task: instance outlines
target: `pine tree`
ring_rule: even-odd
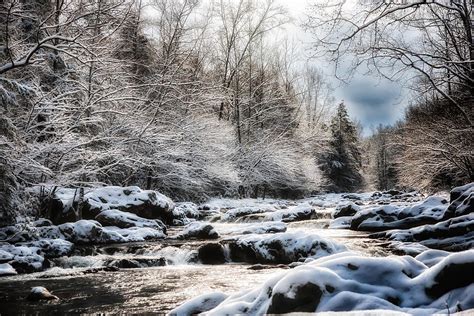
[[[359,138],[355,124],[349,118],[345,105],[342,102],[338,107],[336,114],[332,119],[329,127],[330,131],[330,138],[328,144],[328,150],[321,156],[321,168],[326,178],[328,190],[337,192],[344,191],[355,191],[362,188],[364,182],[361,173],[361,158]]]

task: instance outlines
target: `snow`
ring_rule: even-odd
[[[213,226],[207,223],[201,222],[194,222],[189,224],[184,228],[184,229],[177,237],[177,238],[182,239],[194,238],[203,239],[215,239],[219,238],[219,234],[216,231]]]
[[[290,232],[281,233],[257,235],[242,236],[231,239],[229,245],[231,258],[235,261],[248,261],[256,263],[288,263],[309,258],[317,258],[338,252],[345,251],[346,247],[331,240],[322,237],[316,234],[310,234],[303,231]]]
[[[68,255],[72,253],[74,246],[74,244],[68,241],[61,239],[43,239],[41,240],[23,243],[19,244],[27,247],[41,249],[42,255],[48,258],[54,258]]]
[[[147,219],[143,218],[131,213],[118,210],[114,209],[111,209],[100,212],[95,219],[100,223],[105,226],[117,226],[121,228],[138,227],[147,227],[157,229],[162,229],[165,227],[163,223],[159,222],[156,220]]]
[[[101,210],[114,209],[118,206],[141,205],[145,202],[148,202],[163,209],[174,209],[174,204],[171,199],[156,191],[148,190],[143,190],[135,186],[124,187],[112,186],[106,186],[108,187],[96,188],[94,189],[84,195],[85,200],[94,208]]]
[[[474,308],[474,298],[472,294],[474,290],[474,250],[447,255],[430,267],[418,260],[409,256],[376,258],[366,257],[349,252],[345,252],[321,258],[287,271],[276,274],[259,287],[229,296],[217,306],[207,311],[205,315],[240,314],[264,314],[276,311],[280,313],[296,311],[307,312],[382,310],[419,315],[428,315],[439,313],[455,312],[460,308],[465,310]],[[471,275],[464,276],[465,280],[459,280],[452,284],[443,284],[439,287],[436,280],[443,277],[459,278],[458,271],[462,265],[471,268]],[[197,305],[202,298],[186,302],[174,311],[183,311]],[[425,260],[436,254],[432,253],[425,255]],[[303,289],[313,289],[308,292]]]
[[[17,273],[16,271],[10,264],[6,263],[1,263],[0,266],[0,276],[5,276],[16,275]]]
[[[261,234],[281,232],[285,232],[287,229],[287,224],[282,222],[277,222],[267,221],[269,222],[249,223],[228,224],[226,223],[214,223],[213,225],[219,234],[224,235],[234,235],[257,234]]]
[[[228,297],[228,295],[218,292],[210,293],[201,295],[186,303],[172,310],[169,315],[177,316],[181,316],[194,315],[204,311],[210,310],[214,308],[218,305]]]
[[[119,243],[128,242],[141,242],[149,240],[161,239],[167,236],[160,230],[152,229],[154,228],[142,227],[119,228],[117,227],[110,226],[108,227],[104,227],[104,236],[108,236],[103,239],[104,242],[115,242]]]

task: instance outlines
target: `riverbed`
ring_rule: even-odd
[[[162,241],[90,247],[82,249],[82,255],[65,258],[55,261],[58,266],[44,272],[14,276],[0,279],[0,309],[2,314],[32,314],[43,315],[77,313],[85,314],[100,313],[165,313],[187,300],[202,294],[217,291],[229,293],[236,293],[250,289],[264,282],[272,274],[280,272],[288,268],[281,265],[265,265],[262,269],[254,270],[251,264],[230,263],[215,265],[205,265],[194,262],[193,257],[198,247],[207,242],[198,240],[182,241],[171,238]],[[305,231],[315,233],[343,244],[350,250],[373,256],[386,256],[392,253],[382,242],[368,238],[366,233],[342,229],[329,229],[329,219],[315,219],[288,224],[287,232]],[[130,259],[146,256],[148,258],[166,258],[168,265],[160,267],[137,268],[131,269],[124,268],[117,271],[94,271],[93,267],[99,267],[106,261],[125,258]],[[61,299],[56,301],[30,302],[25,299],[33,286],[44,286]],[[238,231],[240,223],[215,223],[216,229],[221,232]],[[179,233],[181,228],[174,228],[169,231],[170,236]],[[221,239],[232,237],[233,233],[223,233]]]

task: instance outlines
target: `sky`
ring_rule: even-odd
[[[368,137],[379,124],[386,125],[390,125],[403,118],[408,99],[407,94],[407,90],[397,83],[386,80],[382,80],[375,75],[356,73],[346,84],[334,77],[334,65],[322,59],[310,59],[309,63],[314,65],[323,70],[334,88],[334,95],[337,103],[344,101],[348,109],[349,114],[353,120],[360,122],[363,127],[363,135]],[[311,35],[306,32],[299,26],[308,13],[307,7],[309,2],[320,1],[325,0],[280,0],[282,5],[286,6],[288,11],[294,19],[293,25],[286,26],[286,32],[289,38],[295,38],[301,47],[299,51],[302,59],[307,59],[310,54],[309,47],[313,39]]]

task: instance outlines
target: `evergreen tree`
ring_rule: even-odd
[[[321,156],[321,168],[326,178],[327,183],[326,188],[331,191],[355,191],[362,188],[364,182],[361,173],[361,158],[359,138],[355,124],[349,118],[345,105],[342,102],[338,107],[337,111],[330,124],[330,138],[328,144],[328,150]]]

